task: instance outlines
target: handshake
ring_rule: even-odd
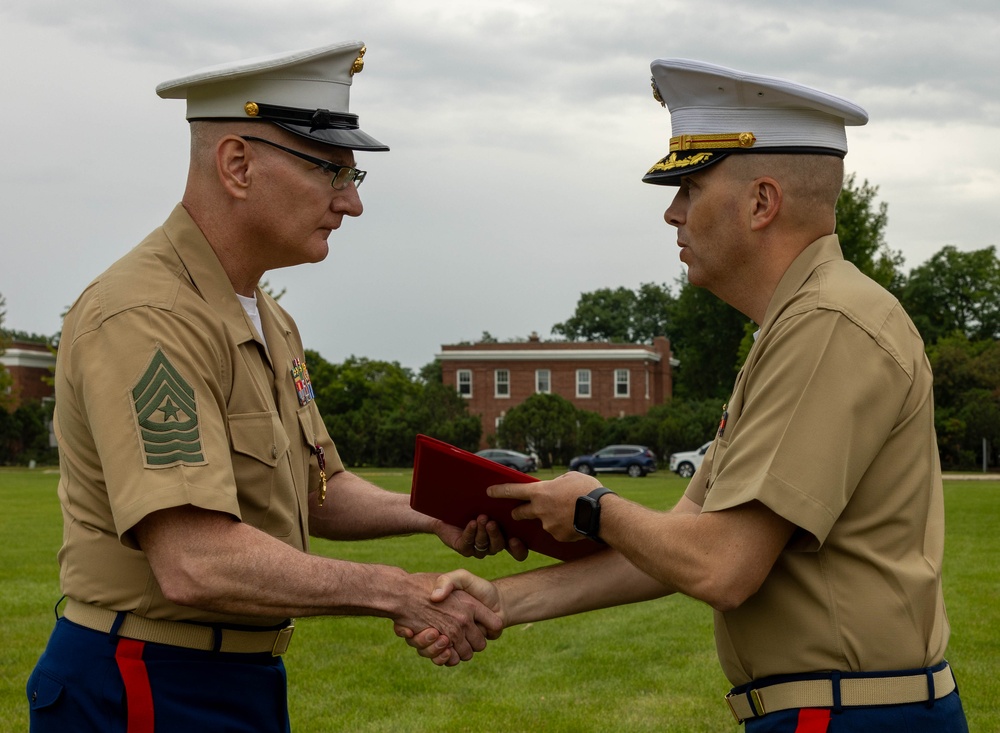
[[[400,589],[406,594],[402,611],[391,614],[395,633],[436,665],[454,666],[486,648],[487,641],[497,639],[507,626],[585,611],[613,604],[663,595],[664,587],[639,571],[619,554],[607,551],[511,576],[491,582],[462,569],[441,575],[422,574],[407,576],[417,587],[407,583]],[[513,519],[537,519],[549,534],[563,542],[582,539],[573,522],[577,498],[601,486],[595,478],[572,472],[545,482],[495,485],[488,490],[490,496],[524,502],[510,512]],[[503,546],[503,537],[479,533],[472,544],[478,553],[491,554]],[[524,559],[528,549],[512,541],[510,549],[517,559]]]
[[[508,623],[500,591],[494,583],[460,569],[438,577],[430,596],[430,602],[458,623],[457,631],[448,632],[434,626],[427,626],[404,619],[395,619],[393,630],[421,655],[437,665],[455,666],[462,661],[469,661],[475,652],[484,650],[488,640],[497,640]]]

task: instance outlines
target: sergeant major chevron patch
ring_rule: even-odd
[[[205,464],[201,445],[194,389],[187,383],[158,346],[148,366],[131,390],[132,399],[146,465],[153,468],[184,464]]]

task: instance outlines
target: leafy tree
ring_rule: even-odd
[[[610,442],[607,438],[607,421],[598,413],[586,410],[578,410],[577,422],[575,454],[590,453],[599,449]]]
[[[421,378],[415,378],[412,372],[396,363],[351,357],[341,364],[332,364],[313,351],[306,351],[306,358],[321,414],[343,460],[351,465],[402,466],[412,464],[415,436],[424,433],[467,449],[477,449],[482,429],[479,419],[468,414],[466,402],[452,389],[445,387],[441,381],[440,364],[430,364],[421,369]]]
[[[578,411],[571,402],[556,394],[536,393],[527,398],[524,402],[508,410],[497,431],[498,444],[517,450],[535,450],[544,467],[567,463],[574,453],[576,445]]]
[[[723,400],[694,401],[676,398],[665,404],[652,407],[645,416],[629,416],[608,420],[601,444],[618,443],[638,444],[647,446],[655,453],[661,466],[665,466],[670,454],[696,448],[714,436],[722,412]]]
[[[17,464],[24,465],[33,460],[40,463],[53,463],[56,457],[55,451],[49,444],[49,424],[51,420],[53,405],[51,401],[44,403],[38,400],[33,400],[20,404],[14,411],[0,410],[0,464]]]
[[[855,173],[845,178],[837,204],[837,218],[836,231],[845,259],[855,264],[860,270],[891,292],[898,293],[903,277],[901,271],[903,260],[902,252],[890,250],[884,239],[884,230],[888,220],[888,204],[884,202],[874,205],[878,187],[870,185],[866,179],[860,186],[855,186]]]
[[[422,367],[418,374],[418,378],[422,383],[427,384],[432,382],[443,383],[443,371],[441,362],[438,358]]]
[[[399,458],[399,452],[407,442],[406,437],[400,433],[400,420],[396,414],[401,410],[407,397],[419,390],[411,372],[395,362],[384,362],[351,356],[342,364],[332,364],[326,361],[316,352],[306,351],[306,358],[318,404],[328,430],[337,444],[342,459],[352,465],[389,465]]]
[[[668,334],[670,308],[674,300],[669,288],[665,285],[645,282],[636,292],[621,286],[615,289],[607,288],[581,294],[574,315],[565,321],[552,326],[552,333],[563,336],[569,340],[604,341],[623,343],[651,342],[654,337]]]
[[[615,289],[607,288],[581,294],[574,315],[562,323],[552,326],[552,334],[561,335],[570,340],[625,342],[629,340],[631,314],[634,309],[636,297],[634,292],[624,287]]]
[[[1000,261],[993,246],[970,252],[961,252],[948,244],[922,265],[912,270],[900,296],[902,302],[927,344],[954,333],[964,334],[973,340],[1000,338]]]
[[[642,283],[636,293],[635,310],[633,314],[633,341],[651,343],[657,336],[668,336],[670,329],[670,312],[675,299],[669,287],[664,284]]]
[[[460,396],[454,388],[444,385],[441,378],[440,362],[436,361],[420,370],[422,375],[436,372],[436,378],[424,379],[418,392],[408,396],[402,412],[406,415],[414,437],[419,433],[423,433],[470,451],[478,450],[483,425],[477,416],[469,414],[466,400]],[[413,440],[409,439],[407,445],[412,446]]]
[[[665,460],[673,453],[696,448],[714,437],[717,431],[724,404],[724,400],[711,399],[707,400],[674,400],[662,406],[658,406],[650,410],[649,417],[657,422],[658,436],[656,444],[657,455]]]
[[[982,439],[987,439],[992,447],[993,455],[987,457],[992,464],[1000,443],[1000,343],[995,339],[972,341],[960,332],[939,340],[928,347],[928,355],[934,374],[935,421],[942,464],[948,468],[971,467],[977,463],[976,456],[981,454]]]
[[[730,394],[739,365],[736,363],[748,318],[703,288],[692,286],[682,279],[679,293],[671,312],[672,331],[671,347],[680,364],[674,378],[675,396],[690,399],[725,398]]]

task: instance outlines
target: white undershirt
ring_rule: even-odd
[[[254,326],[258,335],[266,348],[267,344],[263,333],[261,321],[257,305],[256,294],[252,297],[246,297],[237,293],[236,295]]]

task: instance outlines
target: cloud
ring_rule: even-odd
[[[889,206],[888,244],[915,267],[948,243],[974,250],[995,242],[998,229],[1000,82],[997,45],[1000,19],[991,0],[950,3],[845,0],[834,5],[781,0],[691,2],[635,0],[421,0],[299,0],[293,5],[253,0],[163,0],[154,4],[118,0],[7,0],[0,11],[0,61],[8,71],[0,82],[8,113],[4,123],[10,145],[0,177],[0,212],[5,260],[0,276],[10,327],[51,334],[59,328],[59,315],[89,281],[163,220],[184,189],[187,145],[182,103],[157,99],[155,84],[212,64],[355,38],[367,42],[366,67],[352,88],[352,106],[367,130],[390,145],[392,152],[360,155],[359,164],[371,172],[362,190],[366,213],[333,234],[327,262],[269,273],[271,285],[289,288],[283,302],[296,317],[308,345],[335,362],[353,353],[421,367],[443,344],[477,337],[484,329],[501,338],[541,333],[571,315],[581,291],[673,280],[681,274],[672,231],[661,220],[672,191],[639,183],[642,173],[666,151],[670,115],[651,99],[648,62],[657,57],[691,57],[804,82],[847,97],[869,109],[871,124],[850,130],[847,169],[875,185]]]

